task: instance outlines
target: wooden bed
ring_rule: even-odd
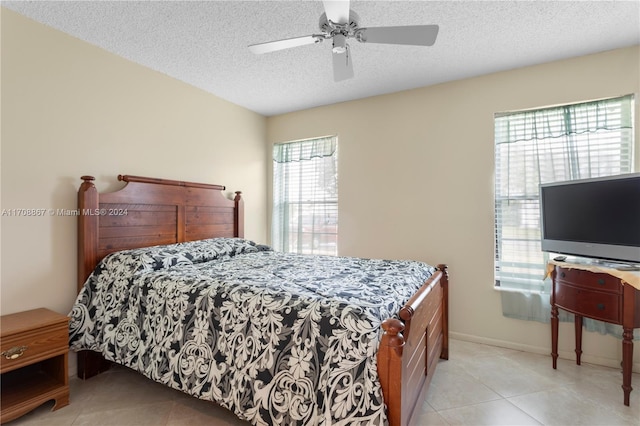
[[[119,175],[118,180],[127,182],[123,189],[109,193],[98,193],[91,176],[83,176],[78,195],[79,220],[78,225],[78,292],[102,257],[115,251],[219,237],[244,237],[244,208],[241,193],[237,192],[233,201],[223,196],[224,186],[124,175]],[[448,359],[448,276],[446,265],[438,265],[438,269],[398,313],[400,319],[392,318],[385,320],[382,325],[384,332],[377,355],[377,366],[390,425],[408,425],[418,413],[439,358]],[[107,369],[110,365],[97,352],[81,351],[78,355],[78,376],[84,380]]]

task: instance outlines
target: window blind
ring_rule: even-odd
[[[540,246],[539,184],[544,183],[620,174],[632,172],[633,125],[633,97],[629,95],[617,98],[499,115],[495,116],[495,273],[496,287],[534,291],[545,291],[544,277],[546,260]]]
[[[337,255],[338,199],[337,154],[337,137],[326,137],[273,145],[273,200],[272,243],[275,249],[280,251],[313,254]]]

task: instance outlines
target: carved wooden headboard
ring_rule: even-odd
[[[117,180],[127,182],[124,188],[115,192],[99,194],[93,182],[95,178],[91,176],[82,176],[83,181],[78,192],[78,291],[102,258],[112,252],[129,249],[218,237],[244,237],[244,208],[241,193],[237,191],[234,201],[223,196],[224,186],[126,175],[119,175]]]

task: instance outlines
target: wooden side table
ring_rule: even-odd
[[[41,308],[0,317],[0,365],[1,397],[0,423],[5,423],[21,416],[50,400],[55,400],[54,411],[69,404],[68,359],[68,317],[46,309]]]
[[[635,273],[624,276],[628,282],[619,277],[621,273],[610,268],[596,267],[583,264],[572,264],[568,263],[561,265],[555,264],[551,273],[552,281],[551,306],[552,355],[553,369],[557,369],[558,347],[558,308],[574,313],[575,323],[576,363],[580,366],[582,350],[582,335],[583,317],[590,318],[622,326],[622,361],[624,404],[628,406],[630,402],[633,350],[633,328],[640,328],[640,290],[633,287],[629,282],[635,282]]]

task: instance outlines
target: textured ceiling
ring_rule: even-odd
[[[330,41],[261,55],[253,55],[246,47],[251,44],[318,33],[318,19],[323,12],[322,1],[86,1],[2,2],[3,6],[123,57],[198,87],[229,101],[267,116],[323,105],[403,90],[622,47],[640,44],[640,0],[626,1],[351,1],[351,7],[360,17],[360,27],[429,24],[438,24],[441,30],[433,47],[362,44],[350,41],[355,78],[337,83],[333,81]]]

